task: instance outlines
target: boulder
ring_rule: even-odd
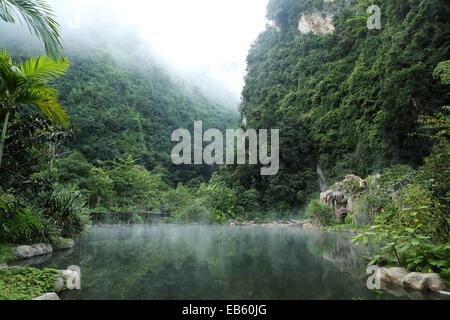
[[[351,190],[348,190],[348,186],[354,186],[356,181],[360,190],[363,190],[367,188],[367,183],[361,178],[352,174],[348,174],[345,178],[343,182],[338,182],[331,188],[325,192],[321,193],[320,198],[321,202],[329,205],[333,207],[334,212],[337,219],[344,223],[345,219],[349,212],[353,211],[353,200]]]
[[[42,296],[32,299],[34,300],[60,300],[60,299],[56,293],[47,293]]]
[[[362,189],[366,189],[367,185],[367,183],[361,178],[353,174],[347,174],[344,181],[349,182],[353,182],[355,181],[359,183],[359,188]]]
[[[24,245],[13,248],[12,251],[14,255],[15,258],[19,260],[21,259],[25,259],[48,254],[53,252],[53,249],[51,245],[47,244],[38,244],[36,245],[30,246]]]
[[[330,189],[320,195],[320,200],[324,203],[329,205],[333,207],[335,214],[336,218],[340,220],[341,221],[343,221],[347,215],[348,211],[347,208],[347,204],[348,198],[347,200],[346,194],[344,190],[338,190]]]
[[[407,288],[424,291],[428,290],[436,292],[442,291],[444,288],[443,282],[438,274],[434,273],[427,273],[411,272],[411,273],[404,268],[394,267],[396,268],[380,268],[377,273],[377,276],[380,280],[396,284],[401,285]]]
[[[444,290],[444,285],[439,275],[435,273],[427,273],[429,274],[424,273],[412,272],[405,277],[403,282],[404,286],[417,290],[430,290],[436,292]]]
[[[431,273],[427,275],[428,281],[428,289],[434,292],[442,292],[444,289],[444,284],[439,274],[435,273]]]
[[[4,264],[0,264],[0,269],[8,269],[8,265]]]
[[[12,249],[13,254],[16,259],[23,259],[30,258],[34,256],[34,250],[30,247],[32,246],[28,246],[22,245],[24,246],[19,246],[17,247]]]
[[[405,277],[410,273],[405,268],[395,267],[393,268],[380,268],[377,273],[376,277],[383,281],[387,281],[393,283],[401,285],[403,285]]]
[[[303,224],[303,229],[313,229],[314,228],[313,224],[309,223]]]
[[[62,278],[58,278],[55,280],[54,287],[54,291],[57,293],[61,292],[64,288],[64,280]]]
[[[53,252],[53,249],[51,245],[42,243],[42,244],[33,245],[32,248],[34,251],[34,256],[39,256],[48,254]]]

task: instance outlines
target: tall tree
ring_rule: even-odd
[[[47,54],[55,60],[62,58],[62,44],[60,38],[60,26],[56,20],[51,7],[44,0],[0,0],[0,18],[6,22],[11,23],[15,23],[18,21],[25,24],[31,32],[35,34],[44,43]]]
[[[66,59],[62,59],[57,62],[45,56],[30,59],[20,64],[14,64],[6,51],[0,52],[0,110],[6,114],[0,141],[0,167],[2,162],[4,142],[5,143],[9,117],[16,112],[17,108],[22,105],[27,104],[33,105],[43,112],[44,115],[51,120],[62,125],[67,125],[68,118],[64,108],[57,101],[58,95],[57,91],[48,84],[49,81],[63,74],[67,70],[69,65]]]

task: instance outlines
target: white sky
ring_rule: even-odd
[[[71,15],[70,10],[76,27],[77,15],[81,15],[81,20],[86,19],[86,14],[101,17],[102,15],[115,16],[118,24],[126,24],[136,26],[140,32],[142,37],[148,41],[155,51],[176,67],[183,71],[208,69],[213,77],[238,95],[243,87],[246,64],[246,57],[251,44],[265,28],[266,22],[265,16],[268,0],[115,0],[53,0],[49,2],[54,4],[58,15],[64,10],[64,15]]]

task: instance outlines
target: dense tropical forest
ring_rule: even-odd
[[[248,57],[248,71],[241,110],[246,117],[248,128],[280,128],[282,152],[280,173],[276,176],[263,179],[259,177],[256,170],[237,170],[234,179],[241,185],[263,191],[264,198],[276,202],[284,201],[291,205],[305,205],[308,195],[318,190],[316,167],[320,167],[328,184],[341,180],[348,172],[362,176],[377,173],[392,165],[403,164],[417,168],[429,153],[432,144],[429,140],[417,134],[420,116],[429,115],[440,112],[449,101],[448,85],[433,77],[433,71],[439,63],[448,59],[449,41],[447,13],[449,9],[445,1],[382,1],[381,8],[384,22],[390,26],[379,30],[369,30],[366,26],[368,14],[364,11],[370,1],[357,1],[356,6],[343,6],[333,18],[335,29],[333,34],[316,35],[312,33],[300,34],[298,30],[298,16],[316,7],[323,11],[322,1],[271,1],[268,8],[268,17],[276,23],[262,33],[253,45]]]
[[[2,131],[0,151],[0,262],[10,260],[11,244],[58,243],[64,238],[75,238],[88,229],[91,211],[160,211],[170,214],[169,223],[226,223],[231,219],[261,221],[295,218],[312,218],[322,226],[346,225],[364,232],[353,241],[369,244],[381,241],[387,244],[374,255],[371,263],[401,265],[412,271],[437,272],[450,281],[450,174],[449,170],[450,54],[450,4],[443,0],[376,1],[382,12],[382,29],[369,30],[366,25],[369,15],[365,10],[373,1],[270,0],[267,9],[268,25],[251,46],[247,59],[247,73],[238,114],[217,102],[194,86],[184,83],[159,66],[151,57],[120,50],[120,40],[113,54],[100,44],[82,48],[74,42],[62,49],[57,25],[52,19],[31,29],[45,45],[47,57],[34,41],[26,41],[7,32],[0,32],[0,120]],[[194,121],[202,120],[205,128],[280,129],[280,170],[276,176],[260,176],[260,165],[202,166],[173,165],[170,156],[172,147],[171,134],[177,128],[193,129]],[[337,217],[331,206],[318,200],[320,193],[334,187],[350,173],[364,178],[364,188],[348,180],[341,186],[354,200],[353,211],[342,217]],[[299,32],[299,16],[318,12],[322,15],[332,14],[333,32]],[[8,22],[16,22],[5,13],[0,5],[0,18]]]

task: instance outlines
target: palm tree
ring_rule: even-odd
[[[60,25],[55,20],[52,8],[43,0],[0,0],[0,18],[6,22],[11,23],[15,23],[18,21],[21,23],[25,23],[30,31],[36,35],[44,43],[47,54],[55,60],[62,58],[62,44],[60,38]]]
[[[0,140],[0,167],[2,159],[7,128],[10,115],[14,113],[18,107],[24,104],[28,104],[36,106],[46,117],[54,122],[65,126],[68,122],[68,118],[64,108],[57,102],[58,94],[56,90],[49,86],[48,82],[53,79],[65,73],[69,66],[67,59],[61,59],[57,62],[45,56],[30,59],[20,64],[14,64],[5,50],[0,53],[0,110],[6,113],[3,129]]]

